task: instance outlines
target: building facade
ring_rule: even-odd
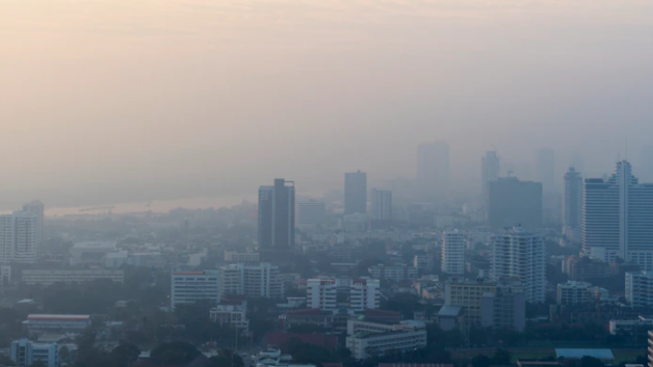
[[[546,293],[546,262],[544,241],[541,235],[526,230],[520,227],[514,227],[500,234],[492,236],[491,241],[492,258],[491,263],[491,274],[493,279],[509,278],[518,277],[522,282],[527,302],[536,303],[544,302]]]
[[[400,324],[391,325],[383,323],[377,323],[354,320],[348,320],[347,325],[347,331],[346,346],[351,351],[353,359],[361,360],[376,356],[382,356],[389,353],[412,351],[426,347],[427,343],[426,336],[426,330],[423,324],[414,324],[403,322]]]
[[[379,264],[369,268],[368,270],[372,278],[379,279],[386,279],[390,280],[394,282],[402,282],[417,279],[418,273],[417,269],[413,267],[410,267],[404,264],[399,264],[389,265]]]
[[[260,251],[285,252],[294,250],[295,246],[295,191],[294,182],[281,179],[274,179],[274,186],[260,186],[259,191],[258,224],[258,242]]]
[[[416,182],[418,194],[421,200],[437,203],[443,203],[447,201],[447,196],[449,192],[450,169],[449,150],[449,146],[446,142],[440,141],[439,142],[427,143],[419,145],[417,149],[417,177]]]
[[[43,242],[44,238],[44,204],[38,200],[34,200],[23,205],[23,212],[28,213],[36,218],[37,242],[40,246]]]
[[[313,201],[298,203],[298,225],[303,226],[318,226],[326,224],[326,208],[325,203],[321,202]]]
[[[216,270],[207,270],[203,271],[177,271],[172,273],[171,284],[171,309],[175,309],[178,306],[184,304],[193,304],[199,301],[207,300],[213,304],[218,304],[220,299],[220,272]]]
[[[494,228],[503,228],[516,226],[520,225],[525,228],[532,229],[537,229],[542,227],[542,184],[537,182],[521,181],[514,177],[508,177],[489,182],[487,205],[487,215],[488,225]]]
[[[30,314],[22,324],[29,334],[36,334],[42,332],[60,332],[64,333],[69,332],[74,332],[79,333],[91,325],[91,319],[89,315],[63,315],[41,314]]]
[[[37,217],[27,212],[18,211],[12,214],[0,215],[0,263],[4,264],[15,263],[29,264],[37,262],[38,245],[39,243],[38,221]]]
[[[249,264],[240,263],[238,264],[228,264],[220,268],[220,291],[221,295],[244,295],[250,297],[263,297],[276,299],[283,297],[283,284],[279,275],[279,268],[269,263]]]
[[[641,271],[639,272],[627,272],[625,275],[625,297],[627,302],[633,307],[653,307],[653,272],[649,271]]]
[[[568,171],[564,176],[562,212],[563,229],[563,233],[569,240],[581,242],[582,238],[582,219],[583,197],[583,180],[579,172],[576,171],[574,167],[570,167]]]
[[[456,230],[457,231],[447,231],[442,233],[441,258],[441,271],[448,274],[457,275],[465,274],[465,259],[464,255],[465,251],[465,242],[463,233]]]
[[[314,278],[307,280],[307,295],[306,299],[307,307],[313,309],[318,309],[332,311],[337,308],[337,285],[335,279],[325,278]]]
[[[344,214],[367,214],[367,174],[358,170],[357,172],[349,173],[345,173],[345,183],[344,210]]]
[[[79,283],[90,282],[101,279],[107,279],[117,283],[124,283],[124,270],[89,269],[85,270],[50,269],[24,269],[21,273],[21,282],[28,285],[50,285],[56,283]]]
[[[591,300],[588,293],[591,287],[591,284],[586,282],[572,281],[568,281],[567,283],[561,284],[557,284],[556,300],[557,304],[562,305],[572,305],[581,303],[585,303]]]
[[[536,164],[538,181],[542,183],[543,191],[544,193],[549,194],[553,193],[555,190],[555,151],[550,148],[542,148],[537,151]]]
[[[378,279],[362,278],[353,280],[350,287],[349,298],[350,309],[357,311],[364,311],[367,309],[376,309],[380,308],[380,298],[381,294],[380,289],[380,283]]]
[[[481,166],[481,184],[482,198],[486,199],[488,194],[489,184],[490,182],[498,180],[500,173],[500,161],[496,151],[488,151],[482,159]],[[488,203],[483,203],[486,205]]]
[[[39,362],[48,367],[58,367],[59,365],[58,345],[55,343],[39,343],[25,339],[11,341],[10,352],[10,358],[18,366],[31,366]]]
[[[494,292],[484,292],[481,299],[481,325],[484,327],[492,327],[496,329],[509,328],[519,332],[523,331],[526,325],[526,300],[523,288],[519,279],[511,279],[498,281]]]

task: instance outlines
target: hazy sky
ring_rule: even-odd
[[[371,183],[396,176],[414,177],[416,143],[446,139],[451,145],[452,175],[464,186],[478,186],[480,156],[494,144],[506,163],[530,162],[538,147],[554,147],[560,172],[574,149],[583,154],[587,170],[594,174],[609,171],[626,137],[633,156],[642,145],[653,142],[653,2],[649,0],[533,0],[175,0],[0,0],[0,105],[2,177],[1,203],[40,197],[51,205],[79,205],[107,202],[249,193],[278,176],[296,180],[299,192],[340,186],[343,171],[366,170]]]

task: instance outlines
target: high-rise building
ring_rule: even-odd
[[[204,271],[176,271],[172,273],[171,280],[171,308],[173,309],[182,304],[193,304],[199,301],[205,300],[215,304],[219,303],[220,297],[219,278],[220,274],[218,270],[208,270]]]
[[[583,180],[579,172],[576,171],[574,167],[570,167],[564,178],[564,188],[562,209],[563,229],[563,234],[568,238],[575,241],[580,241],[582,233],[582,214],[583,192]]]
[[[525,228],[536,229],[542,227],[542,184],[537,182],[521,181],[514,177],[508,177],[489,182],[487,215],[488,223],[492,228],[504,228],[519,225]]]
[[[36,217],[37,237],[37,241],[40,246],[44,239],[44,205],[40,200],[35,200],[30,202],[23,205],[23,211],[32,215]]]
[[[442,236],[441,257],[441,271],[448,274],[459,275],[464,274],[465,266],[464,252],[465,250],[465,243],[463,233],[456,230],[454,231],[443,232]]]
[[[653,272],[641,271],[639,272],[627,272],[625,275],[625,297],[627,302],[633,307],[645,308],[653,307]]]
[[[606,179],[585,179],[584,183],[583,215],[582,219],[583,231],[583,254],[609,262],[618,257],[638,265],[645,270],[653,270],[653,203],[653,184],[640,184],[637,178],[633,176],[630,163],[626,161],[619,161],[616,166],[615,173]]]
[[[59,366],[59,346],[55,343],[41,343],[24,339],[11,341],[10,352],[10,359],[18,366],[33,366],[38,365],[38,362],[47,367],[55,367]]]
[[[337,286],[334,279],[326,278],[314,278],[307,280],[307,307],[313,309],[318,309],[330,311],[337,309]]]
[[[238,263],[225,265],[220,268],[220,292],[222,296],[231,295],[243,295],[254,298],[263,297],[276,299],[283,297],[283,283],[279,275],[279,268],[269,263],[251,264]]]
[[[357,213],[362,214],[367,214],[367,174],[358,170],[357,172],[345,173],[345,191],[344,204],[345,214],[353,214]]]
[[[356,311],[363,311],[367,309],[376,309],[380,308],[380,283],[378,279],[364,278],[353,280],[350,289],[350,308]]]
[[[373,189],[371,192],[371,218],[372,228],[384,227],[390,225],[392,222],[392,193],[389,191]]]
[[[427,143],[419,145],[417,151],[417,186],[421,199],[434,202],[441,203],[446,201],[449,190],[450,169],[449,156],[449,146],[446,142],[438,141],[440,142]]]
[[[298,203],[298,224],[302,226],[315,226],[322,225],[326,224],[326,210],[324,202],[310,201],[309,202]]]
[[[37,217],[29,213],[23,212],[15,212],[12,214],[4,215],[0,215],[0,263],[6,264],[11,262],[22,263],[35,263],[37,260],[38,238],[38,226]]]
[[[537,170],[537,176],[538,180],[542,183],[544,193],[549,194],[553,193],[555,190],[555,153],[553,149],[549,148],[542,148],[537,151],[537,162],[536,166]]]
[[[515,277],[520,279],[524,288],[526,300],[532,303],[544,302],[546,293],[546,262],[544,241],[541,235],[527,231],[520,227],[515,227],[491,237],[492,258],[491,263],[491,272],[493,279],[497,280],[502,278]]]
[[[497,155],[496,151],[488,151],[482,159],[481,170],[482,178],[481,182],[482,192],[482,198],[487,198],[487,192],[489,188],[489,182],[494,181],[498,179],[500,175],[500,161]]]
[[[295,228],[295,191],[294,182],[281,179],[274,179],[274,186],[262,186],[259,188],[258,231],[259,250],[263,251],[270,251],[283,252],[294,250]]]

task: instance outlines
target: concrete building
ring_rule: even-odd
[[[184,304],[193,304],[199,301],[206,300],[214,304],[218,304],[220,299],[220,272],[216,270],[207,270],[203,271],[176,271],[172,273],[171,284],[171,308],[174,309],[178,306]]]
[[[426,331],[424,323],[414,322],[403,322],[399,324],[390,325],[383,323],[376,323],[350,319],[347,323],[347,331],[346,346],[351,351],[353,359],[360,360],[375,356],[382,356],[389,353],[412,351],[426,347],[427,343],[426,336]]]
[[[624,161],[617,162],[614,174],[607,179],[585,179],[583,207],[583,251],[584,255],[610,262],[618,257],[638,265],[644,270],[653,271],[653,249],[650,245],[653,241],[653,184],[640,184],[637,178],[633,176],[630,162]]]
[[[463,307],[467,325],[480,325],[482,320],[482,313],[483,295],[487,293],[492,293],[496,292],[497,282],[490,282],[482,280],[472,281],[458,280],[454,279],[445,283],[445,305],[452,306],[458,306]]]
[[[561,284],[557,284],[556,300],[557,304],[562,305],[571,305],[593,301],[589,296],[588,292],[591,287],[591,284],[586,282],[572,281],[568,281],[567,283]]]
[[[274,186],[260,186],[259,191],[258,224],[258,244],[260,252],[282,253],[294,250],[295,246],[295,191],[294,182],[281,179],[274,179]]]
[[[46,332],[56,332],[65,333],[69,332],[74,333],[79,333],[91,325],[91,320],[89,315],[63,315],[41,314],[30,314],[25,321],[22,322],[23,326],[30,335]]]
[[[653,331],[648,331],[648,346],[647,351],[648,363],[648,367],[653,367]]]
[[[345,189],[344,187],[345,195],[344,200],[345,214],[367,214],[367,174],[358,170],[357,172],[349,173],[345,173]]]
[[[102,264],[106,255],[110,253],[116,252],[116,241],[84,241],[75,243],[69,251],[70,253],[70,264],[74,266],[85,264]]]
[[[494,292],[484,292],[481,299],[481,326],[486,327],[492,327],[496,329],[509,328],[521,332],[524,330],[526,323],[526,317],[525,308],[526,300],[523,287],[519,279],[511,279],[498,281]]]
[[[0,265],[0,288],[4,288],[10,286],[12,282],[12,278],[11,265]]]
[[[419,254],[414,256],[413,261],[413,267],[418,270],[418,274],[420,272],[424,273],[428,273],[432,271],[434,267],[434,255],[431,253],[424,254]]]
[[[570,240],[577,242],[582,241],[582,219],[583,197],[583,180],[579,172],[576,171],[574,167],[570,167],[568,171],[564,176],[562,212],[563,228],[563,234]]]
[[[608,277],[610,274],[610,265],[602,260],[594,259],[587,257],[570,256],[562,261],[562,269],[563,273],[568,274],[570,279],[578,281],[591,281]]]
[[[542,148],[537,151],[536,161],[537,175],[538,181],[542,183],[543,192],[547,194],[552,194],[555,190],[555,153],[553,149],[549,148]]]
[[[164,268],[167,264],[166,258],[159,252],[154,251],[150,252],[137,252],[131,253],[127,251],[108,252],[103,258],[104,266],[110,268],[119,268],[124,265],[153,268]]]
[[[326,278],[307,279],[307,294],[306,303],[308,308],[332,311],[337,308],[337,286],[334,279]]]
[[[228,325],[237,328],[242,335],[247,335],[249,332],[249,321],[246,312],[246,306],[242,305],[218,305],[211,309],[209,314],[211,321],[212,321],[221,325]]]
[[[242,252],[224,250],[224,261],[227,263],[259,263],[260,257],[258,252]]]
[[[380,283],[378,279],[363,278],[359,279],[355,279],[351,284],[350,289],[349,300],[350,308],[356,311],[364,311],[367,309],[376,309],[380,308],[380,298],[381,294],[380,289]]]
[[[418,273],[416,268],[408,266],[404,264],[399,264],[389,265],[379,264],[374,266],[373,266],[368,269],[371,276],[376,279],[387,279],[397,283],[400,282],[417,279]]]
[[[496,151],[488,151],[482,159],[481,166],[481,182],[482,198],[486,199],[488,196],[489,183],[498,180],[500,175],[500,161]],[[485,202],[484,205],[488,205]]]
[[[0,215],[0,263],[4,264],[17,263],[27,264],[36,263],[37,259],[38,247],[39,242],[38,221],[37,217],[27,212],[15,212],[12,214]]]
[[[371,212],[370,217],[372,229],[382,228],[386,228],[392,225],[393,220],[392,207],[392,195],[391,191],[373,189],[371,192]]]
[[[546,293],[546,262],[544,241],[541,235],[527,231],[520,227],[515,227],[502,233],[492,236],[491,241],[492,254],[491,267],[491,274],[493,279],[509,278],[516,277],[521,279],[527,302],[536,303],[544,302]]]
[[[324,203],[311,200],[311,201],[298,204],[298,225],[303,226],[318,226],[326,224],[326,208]]]
[[[488,225],[495,229],[515,226],[520,225],[525,228],[532,229],[537,229],[542,227],[542,184],[537,182],[521,181],[514,177],[508,177],[489,182],[487,204],[487,215]]]
[[[21,283],[29,285],[50,285],[56,283],[81,283],[94,281],[100,279],[107,279],[117,283],[124,283],[124,270],[89,269],[81,270],[55,269],[24,269],[21,273]]]
[[[419,145],[417,149],[417,178],[416,182],[419,199],[440,204],[446,202],[449,191],[450,170],[449,151],[449,146],[446,142],[440,141],[439,142],[427,143]]]
[[[23,205],[23,212],[28,213],[32,216],[36,218],[36,229],[37,233],[36,238],[38,245],[42,245],[44,238],[44,204],[38,200],[34,200]]]
[[[641,271],[639,272],[627,272],[625,275],[625,297],[627,302],[633,307],[653,307],[653,272]]]
[[[40,343],[28,340],[29,339],[20,339],[11,342],[10,351],[10,359],[18,366],[31,366],[36,364],[36,362],[40,362],[49,367],[59,367],[58,345],[55,343]]]
[[[220,268],[221,290],[221,295],[244,295],[250,297],[263,297],[277,299],[283,297],[283,284],[279,275],[279,268],[269,263],[249,264],[240,263],[238,264],[228,264]]]
[[[447,231],[442,233],[441,258],[441,271],[448,274],[457,275],[464,274],[465,270],[465,242],[463,233],[456,230],[457,231]]]

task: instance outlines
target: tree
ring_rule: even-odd
[[[113,349],[111,353],[114,357],[119,366],[128,366],[137,360],[139,355],[141,351],[136,345],[130,343],[124,342],[120,344]]]
[[[604,363],[599,359],[594,357],[588,356],[583,356],[580,360],[580,366],[583,367],[604,367]]]
[[[473,367],[490,367],[492,363],[490,358],[485,355],[480,354],[472,358],[471,363]]]
[[[244,367],[244,362],[241,356],[235,353],[231,350],[226,349],[222,349],[219,353],[219,355],[215,357],[211,357],[208,362],[210,362],[209,367]]]
[[[68,361],[70,357],[70,351],[68,347],[66,346],[62,346],[59,350],[59,357],[60,361],[64,362],[68,362]]]
[[[38,360],[31,364],[30,367],[48,367],[46,363],[40,360]]]
[[[494,354],[491,360],[491,364],[494,365],[507,365],[511,364],[512,355],[506,350],[504,349],[499,348],[497,349],[496,349]]]
[[[193,360],[202,353],[197,348],[188,342],[176,341],[175,342],[165,343],[158,346],[151,352],[151,359],[154,364],[165,365],[179,365],[187,363]]]

